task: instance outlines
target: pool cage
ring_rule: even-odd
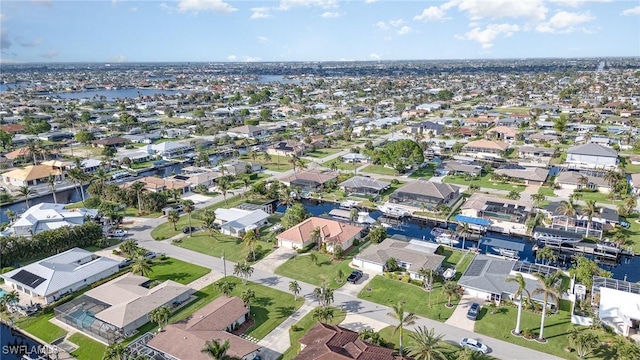
[[[54,312],[57,319],[85,333],[103,340],[110,344],[114,343],[123,337],[121,331],[117,327],[96,318],[95,315],[109,307],[110,305],[85,295],[64,304],[55,308]]]

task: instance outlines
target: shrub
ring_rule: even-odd
[[[99,207],[101,203],[101,202],[100,198],[96,197],[91,197],[87,199],[86,199],[84,203],[84,206],[88,208],[92,208],[94,209]]]
[[[360,240],[358,239],[354,239],[353,242],[353,246],[355,247],[360,245]]]
[[[302,330],[301,328],[294,324],[295,325],[292,325],[290,329],[292,330],[290,331],[296,332]]]

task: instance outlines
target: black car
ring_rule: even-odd
[[[363,272],[359,270],[355,270],[348,276],[347,281],[354,284],[360,279],[362,278],[363,274]]]
[[[477,303],[473,303],[469,309],[467,313],[467,318],[471,320],[476,320],[480,309],[480,305]]]
[[[187,227],[189,226],[182,228],[182,232],[185,234],[188,234],[192,232],[195,232],[197,229],[194,227]]]

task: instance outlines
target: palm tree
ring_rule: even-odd
[[[597,207],[596,202],[595,200],[587,200],[583,209],[582,210],[582,216],[587,218],[587,232],[586,236],[589,236],[589,230],[591,230],[592,221],[594,216],[595,216],[599,217],[600,211],[599,207]]]
[[[174,231],[177,231],[177,223],[180,219],[180,216],[178,211],[174,209],[172,210],[170,210],[167,214],[167,220],[173,224]]]
[[[456,229],[457,233],[461,236],[463,240],[462,247],[463,251],[465,248],[465,242],[467,237],[471,232],[471,228],[469,224],[467,223],[459,223]]]
[[[247,280],[252,274],[254,269],[250,265],[245,262],[241,263],[237,263],[234,267],[234,275],[235,275],[242,278],[243,284],[247,284]]]
[[[267,152],[265,151],[262,155],[262,157],[265,163],[266,164],[270,163],[270,162],[272,159],[271,155]]]
[[[26,146],[33,160],[34,166],[37,165],[37,159],[36,155],[41,151],[42,145],[42,141],[39,139],[27,139]]]
[[[539,340],[544,340],[543,332],[544,330],[544,325],[548,300],[551,299],[555,304],[557,308],[561,295],[564,292],[561,284],[564,278],[564,274],[559,270],[554,273],[547,275],[536,273],[534,274],[540,286],[533,291],[533,295],[539,294],[543,295],[543,303],[541,320]]]
[[[589,178],[586,176],[582,175],[578,178],[577,182],[581,185],[581,189],[587,186],[589,182]]]
[[[230,281],[225,278],[225,279],[219,281],[215,283],[215,286],[217,290],[226,296],[231,296],[231,294],[235,288],[236,284],[236,283]]]
[[[443,293],[448,297],[448,301],[446,306],[450,308],[452,307],[451,300],[454,297],[458,298],[460,295],[460,288],[458,284],[452,281],[449,281],[444,284],[443,289]]]
[[[129,349],[122,344],[124,343],[115,343],[110,345],[106,348],[104,353],[101,360],[127,360],[130,353]]]
[[[255,247],[258,240],[258,238],[256,232],[252,230],[250,230],[245,233],[242,239],[244,244],[249,250],[252,257],[251,257],[255,262],[256,258]]]
[[[193,201],[189,199],[185,199],[181,201],[181,203],[183,207],[183,211],[188,214],[189,228],[189,236],[192,237],[192,229],[191,214],[195,209],[195,205]]]
[[[543,194],[536,193],[531,195],[531,199],[535,202],[536,206],[538,206],[543,202],[546,200],[546,196]]]
[[[333,313],[333,309],[329,307],[318,307],[314,309],[312,314],[313,318],[318,320],[318,321],[326,323],[333,319],[334,314]]]
[[[546,260],[547,265],[549,262],[557,260],[557,257],[555,253],[552,248],[548,247],[543,247],[537,251],[536,254],[536,260],[540,259],[543,263]]]
[[[215,229],[215,225],[216,217],[214,210],[210,209],[205,209],[202,220],[203,220],[205,226],[210,232],[210,234],[212,237]]]
[[[507,196],[507,198],[512,200],[516,200],[520,199],[520,194],[519,192],[515,190],[511,190]]]
[[[447,360],[448,358],[445,352],[446,348],[442,344],[443,334],[436,334],[433,328],[429,330],[425,327],[421,326],[416,329],[415,334],[410,334],[410,337],[414,340],[414,344],[407,347],[408,355],[415,360]]]
[[[563,200],[561,201],[559,206],[556,208],[556,212],[558,215],[562,215],[568,218],[572,218],[575,217],[578,211],[578,207],[573,201],[573,197],[571,197],[567,200]],[[567,231],[569,222],[567,218],[565,229]]]
[[[145,257],[141,254],[137,254],[133,259],[131,267],[131,272],[142,276],[146,276],[152,271],[151,264],[150,260]]]
[[[570,342],[576,350],[578,357],[582,359],[589,355],[593,350],[599,343],[598,336],[592,332],[587,330],[579,332],[575,327],[570,333],[568,337]]]
[[[397,320],[398,322],[393,331],[394,336],[397,332],[399,335],[399,353],[402,358],[403,352],[403,330],[405,326],[409,326],[414,324],[418,317],[413,313],[405,313],[404,308],[404,302],[400,302],[392,306],[392,311],[387,314],[389,316]]]
[[[171,311],[168,306],[164,305],[149,312],[149,317],[150,321],[157,323],[159,330],[162,330],[169,320],[171,315]]]
[[[522,310],[523,296],[524,292],[528,293],[527,294],[528,301],[530,301],[531,294],[526,288],[526,283],[521,273],[516,273],[515,277],[509,277],[505,279],[506,282],[518,284],[518,288],[514,294],[514,298],[518,298],[519,302],[518,303],[518,309],[516,327],[514,333],[519,335],[521,330],[520,330]]]
[[[18,189],[18,193],[23,196],[25,197],[25,198],[26,207],[29,208],[30,207],[29,200],[29,196],[35,194],[35,190],[34,190],[28,186],[22,186]]]
[[[297,166],[299,163],[299,158],[295,155],[294,155],[288,159],[288,162],[292,165],[294,173],[296,172]]]
[[[5,305],[10,305],[19,303],[20,299],[20,297],[19,293],[15,290],[5,294],[1,299],[0,297],[0,303],[4,304]]]
[[[105,183],[109,180],[110,177],[108,173],[102,168],[98,168],[93,174],[92,176],[93,180],[97,181],[101,188],[104,188]]]
[[[620,178],[620,173],[614,170],[610,170],[605,173],[603,178],[608,184],[611,189],[613,189],[614,185]]]
[[[139,249],[139,248],[134,240],[128,240],[120,244],[119,249],[130,257],[132,258],[138,253]]]
[[[247,290],[243,291],[240,297],[244,304],[247,308],[250,314],[250,305],[251,301],[255,299],[256,295],[254,291],[251,289],[245,289]]]
[[[55,176],[54,176],[50,174],[48,177],[47,182],[52,192],[54,203],[57,204],[57,197],[55,185]]]
[[[297,301],[297,297],[301,290],[301,288],[299,284],[296,280],[292,280],[289,284],[289,289],[294,295],[294,301]]]
[[[13,211],[11,209],[7,209],[5,212],[5,214],[7,217],[9,221],[10,222],[14,222],[12,221],[16,218],[17,214]],[[28,204],[27,205],[28,207]]]
[[[141,195],[142,193],[145,189],[145,185],[143,182],[137,181],[130,185],[130,189],[131,189],[136,193],[137,197],[137,201],[138,209],[139,213],[142,213],[142,202]]]
[[[228,192],[231,188],[231,185],[228,180],[224,179],[218,182],[218,188],[222,194],[225,202],[225,204],[227,204],[227,200],[226,196]]]
[[[320,249],[321,245],[322,236],[322,231],[320,227],[316,227],[312,229],[310,233],[310,240],[311,240],[317,244],[317,248]]]
[[[322,307],[326,307],[333,303],[334,299],[334,290],[330,288],[326,285],[326,281],[323,281],[321,286],[314,289],[312,294],[316,299]]]
[[[68,170],[67,175],[71,180],[74,184],[76,188],[77,191],[78,189],[78,185],[80,185],[79,190],[82,200],[83,204],[85,200],[84,191],[82,187],[82,183],[87,180],[86,179],[86,174],[81,170],[82,169],[77,167]]]
[[[205,354],[206,354],[215,360],[228,360],[234,359],[226,354],[230,347],[230,343],[229,340],[225,340],[225,342],[221,344],[221,343],[214,339],[205,343],[205,347],[200,351]]]

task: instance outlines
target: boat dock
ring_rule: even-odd
[[[628,249],[621,249],[617,252],[611,252],[604,250],[598,249],[596,244],[594,243],[579,242],[570,246],[562,246],[556,243],[545,243],[544,246],[549,247],[557,251],[562,252],[569,252],[577,254],[592,255],[604,259],[615,260],[622,256],[635,256],[634,252]],[[534,251],[537,251],[537,247],[534,247]]]

